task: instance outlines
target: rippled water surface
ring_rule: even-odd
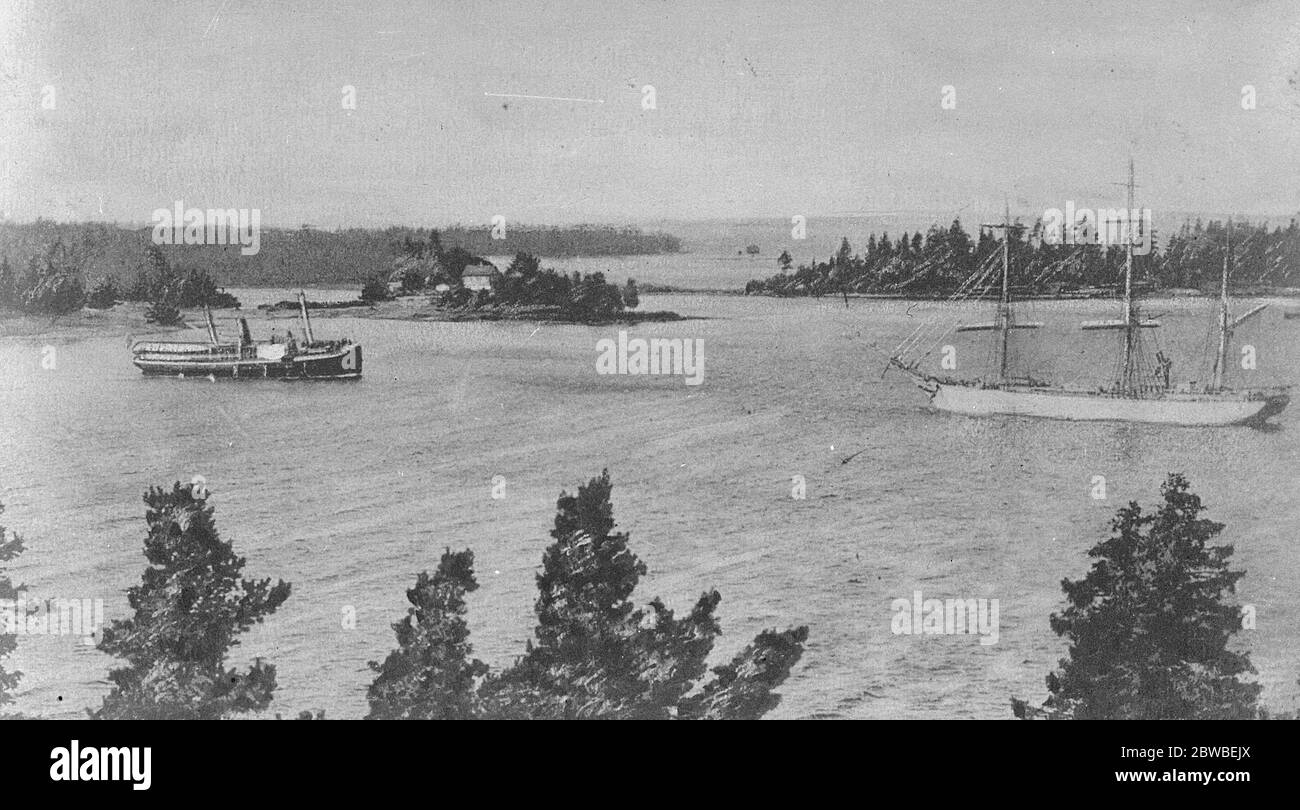
[[[43,338],[0,339],[0,490],[5,524],[25,536],[28,548],[13,570],[35,595],[104,599],[108,618],[126,615],[125,590],[141,576],[144,489],[201,473],[211,489],[219,530],[248,559],[247,575],[289,579],[294,594],[280,611],[245,637],[231,663],[263,655],[279,667],[278,710],[321,708],[334,718],[363,715],[368,661],[382,658],[394,643],[389,624],[404,615],[404,589],[449,546],[474,548],[481,586],[469,599],[476,655],[506,665],[531,633],[535,577],[558,495],[608,467],[614,480],[615,517],[649,567],[637,601],[659,595],[682,611],[707,587],[721,590],[719,663],[767,626],[810,625],[808,652],[785,685],[777,717],[1008,717],[1010,695],[1042,699],[1044,677],[1065,649],[1047,624],[1062,599],[1059,580],[1086,572],[1088,547],[1105,535],[1111,514],[1131,498],[1152,504],[1165,472],[1185,471],[1247,571],[1239,598],[1257,607],[1257,628],[1244,633],[1273,709],[1294,710],[1300,641],[1300,506],[1296,505],[1300,408],[1282,413],[1276,430],[1175,428],[958,417],[930,411],[922,394],[897,375],[881,378],[883,359],[871,346],[891,347],[936,307],[893,302],[752,299],[703,295],[643,297],[642,308],[674,310],[700,319],[628,328],[631,336],[700,338],[705,346],[704,384],[688,387],[680,377],[597,376],[595,344],[618,328],[507,323],[453,324],[327,318],[315,324],[322,336],[351,336],[365,347],[365,380],[350,384],[144,379],[133,367],[122,335],[59,341],[57,369],[41,368]],[[75,716],[105,693],[110,658],[68,637],[22,638],[14,663],[25,672],[17,709],[54,717]],[[1019,355],[1036,371],[1084,381],[1109,369],[1108,338],[1082,337],[1073,326],[1114,307],[1093,302],[1039,306],[1041,345]],[[975,636],[892,635],[890,602],[918,590],[927,597],[999,599],[999,643],[982,647]],[[1238,338],[1257,347],[1260,383],[1296,377],[1298,321],[1284,321],[1277,306]],[[1206,302],[1165,304],[1163,340],[1201,347],[1208,323]],[[654,268],[627,259],[610,274],[654,280]],[[960,363],[983,360],[983,348],[953,339]],[[1195,377],[1199,366],[1176,351],[1179,378]],[[1106,477],[1108,500],[1090,498],[1095,475]],[[805,478],[807,499],[791,498],[793,476]],[[496,475],[505,476],[505,498],[490,498]],[[244,291],[246,306],[280,293]],[[356,609],[356,629],[341,626],[348,607]]]

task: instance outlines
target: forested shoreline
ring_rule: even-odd
[[[308,229],[263,231],[257,254],[242,256],[241,245],[156,245],[150,229],[128,230],[104,223],[58,223],[39,219],[33,223],[0,223],[0,308],[47,314],[75,311],[82,300],[99,309],[115,300],[154,300],[164,297],[222,306],[213,297],[221,287],[353,287],[384,284],[395,276],[428,279],[438,275],[425,266],[421,246],[438,245],[433,255],[450,269],[492,255],[547,257],[636,255],[681,250],[676,237],[628,228],[596,227],[515,229],[496,241],[488,229],[353,229],[331,232]],[[1000,292],[1001,236],[983,228],[973,237],[956,218],[947,229],[937,226],[892,238],[888,233],[872,234],[856,248],[846,236],[834,255],[797,266],[788,252],[781,252],[774,275],[746,283],[743,293],[778,296],[861,295],[920,299],[946,297],[959,290],[969,297],[995,296]],[[1010,283],[1014,297],[1102,297],[1114,295],[1123,283],[1125,249],[1118,245],[1063,245],[1044,240],[1042,222],[1011,230]],[[1227,222],[1220,220],[1186,222],[1168,237],[1156,232],[1151,251],[1134,257],[1134,283],[1141,292],[1217,291],[1229,239]],[[1233,223],[1230,287],[1239,294],[1300,294],[1300,226],[1294,219],[1285,226]],[[157,278],[151,285],[173,288],[167,296],[145,294],[140,278]],[[646,284],[643,293],[692,291]]]
[[[359,297],[350,301],[316,302],[316,308],[374,307],[399,297],[423,295],[433,312],[407,311],[408,318],[449,320],[521,320],[587,324],[677,320],[681,317],[671,312],[629,313],[640,304],[636,282],[629,278],[623,287],[607,282],[603,272],[565,274],[542,266],[540,257],[520,251],[503,272],[485,258],[458,246],[445,247],[437,230],[408,234],[392,246],[390,264],[361,281]],[[240,308],[239,300],[221,288],[203,262],[169,263],[161,246],[150,241],[120,272],[92,275],[96,260],[105,254],[94,246],[95,240],[66,241],[56,233],[51,243],[31,245],[25,263],[12,264],[7,255],[0,257],[0,317],[73,315],[84,308],[108,310],[123,302],[145,303],[144,322],[164,327],[182,324],[183,308]],[[296,308],[296,302],[283,301],[268,308]]]
[[[473,255],[514,255],[521,252],[546,257],[649,255],[681,251],[680,241],[672,235],[627,227],[599,226],[547,227],[508,226],[500,239],[493,238],[491,228],[452,227],[439,230],[395,226],[381,229],[352,228],[334,231],[311,229],[261,229],[259,252],[242,256],[241,245],[157,245],[171,266],[202,268],[218,286],[271,287],[337,285],[350,288],[373,276],[389,272],[411,242],[437,235],[445,249],[459,248]],[[68,251],[70,263],[80,268],[87,288],[100,278],[113,277],[123,284],[148,262],[147,250],[153,243],[153,228],[125,229],[109,223],[63,223],[40,219],[31,223],[0,222],[0,257],[15,267],[25,267],[32,257],[44,256],[52,244],[60,244]]]
[[[924,298],[951,295],[973,276],[977,280],[962,292],[975,297],[999,293],[1003,238],[982,227],[974,239],[956,218],[948,228],[933,226],[926,232],[905,233],[893,240],[887,233],[869,235],[864,251],[856,251],[846,236],[835,255],[796,267],[787,251],[777,259],[778,272],[768,278],[749,281],[745,294],[800,296],[871,294]],[[1042,221],[1012,230],[1009,248],[1011,288],[1019,295],[1078,297],[1109,294],[1123,284],[1126,249],[1121,245],[1053,244],[1044,239]],[[1185,223],[1162,243],[1157,233],[1151,251],[1134,257],[1134,281],[1145,290],[1207,290],[1219,285],[1229,240],[1226,221]],[[1300,288],[1300,226],[1293,218],[1285,228],[1237,222],[1232,225],[1232,268],[1230,284],[1237,291],[1267,292]],[[978,276],[996,265],[986,278]]]

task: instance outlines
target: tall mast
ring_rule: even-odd
[[[300,291],[299,296],[300,309],[307,341],[307,344],[310,345],[314,343],[314,338],[312,332],[305,295],[305,292]]]
[[[1214,370],[1213,389],[1217,391],[1222,389],[1227,360],[1229,332],[1230,333],[1228,286],[1232,248],[1231,238],[1232,234],[1232,220],[1228,219],[1227,236],[1221,281],[1220,322],[1219,348]]]
[[[1009,266],[1009,247],[1011,228],[1009,213],[1009,203],[1005,203],[1004,230],[1003,270],[1001,300],[999,311],[1000,347],[999,358],[999,381],[1005,383],[1007,379],[1009,348],[1010,323]]]
[[[1123,369],[1120,382],[1120,392],[1124,395],[1133,394],[1133,366],[1136,323],[1134,317],[1132,302],[1132,279],[1133,245],[1134,237],[1132,216],[1134,201],[1134,169],[1133,160],[1130,156],[1127,202],[1128,206],[1125,216],[1128,221],[1127,238],[1123,319],[1124,323],[1124,354]]]
[[[1003,246],[1003,268],[1001,294],[994,328],[1000,332],[999,339],[995,347],[997,355],[996,360],[1000,382],[1005,384],[1008,380],[1009,354],[1009,338],[1012,327],[1011,305],[1009,282],[1009,248],[1010,234],[1015,226],[1010,223],[1009,202],[1005,208],[1004,222],[1000,224],[981,223],[979,227],[994,230],[1002,230],[1004,235]]]
[[[214,345],[219,343],[218,336],[212,314],[206,302],[203,307],[205,316],[206,324],[210,342]]]

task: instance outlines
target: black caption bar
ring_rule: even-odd
[[[591,789],[588,780],[662,779],[677,766],[688,766],[722,794],[758,787],[753,774],[776,767],[797,785],[812,778],[822,788],[843,780],[861,790],[920,778],[927,793],[987,791],[995,783],[1089,794],[1194,789],[1232,797],[1252,788],[1285,786],[1295,747],[1278,722],[1190,723],[971,722],[773,723],[746,726],[718,723],[687,733],[682,724],[502,723],[437,723],[334,721],[183,723],[74,721],[6,724],[10,741],[2,773],[4,790],[47,796],[115,794],[130,801],[214,794],[329,798],[339,788],[369,790],[388,779],[397,788],[482,771],[510,777],[493,789],[525,788],[535,780],[584,780],[572,789]]]

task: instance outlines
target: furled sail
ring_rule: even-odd
[[[1082,322],[1079,327],[1084,330],[1094,330],[1125,329],[1127,325],[1125,320],[1121,319],[1104,319],[1100,320],[1093,320]],[[1160,326],[1159,321],[1153,320],[1138,321],[1133,325],[1139,328],[1156,328]]]
[[[981,323],[963,324],[957,326],[954,331],[958,332],[977,331],[989,331],[1001,329],[1001,325],[996,321],[990,321]],[[1013,322],[1007,326],[1010,329],[1036,329],[1044,326],[1043,322]]]

